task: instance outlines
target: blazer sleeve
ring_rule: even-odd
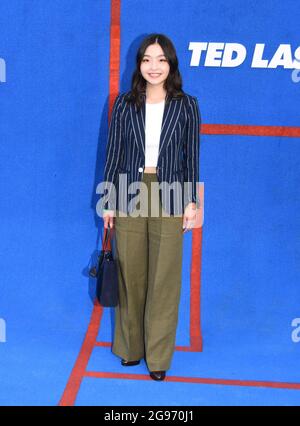
[[[199,157],[200,135],[201,117],[199,109],[198,101],[196,97],[191,97],[188,108],[187,129],[183,148],[184,170],[184,181],[188,182],[184,197],[185,197],[185,207],[188,203],[192,202],[196,203],[196,207],[200,208],[200,200],[199,195],[197,192],[197,182],[199,182]]]
[[[104,181],[105,183],[104,188],[107,189],[107,195],[108,201],[104,205],[104,209],[115,209],[115,193],[113,190],[113,184],[117,191],[117,182],[119,165],[122,155],[123,145],[122,136],[121,113],[121,99],[122,95],[118,94],[114,102],[109,128],[108,137],[106,148],[106,158],[104,170]]]

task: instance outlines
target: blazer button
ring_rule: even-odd
[[[139,167],[138,171],[141,172],[143,171],[143,167]]]

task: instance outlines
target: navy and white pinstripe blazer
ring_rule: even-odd
[[[186,205],[190,202],[195,202],[198,208],[200,204],[197,183],[199,179],[199,150],[201,118],[197,98],[186,93],[180,98],[170,97],[164,107],[157,165],[157,177],[159,183],[164,182],[171,184],[176,181],[180,182],[179,191],[175,184],[174,190],[170,191],[169,186],[160,185],[159,194],[164,210],[171,215],[183,214]],[[108,183],[105,187],[107,193],[101,200],[101,208],[124,211],[128,214],[133,210],[130,206],[131,195],[136,196],[143,175],[145,164],[145,94],[141,108],[138,112],[135,106],[124,99],[127,92],[118,95],[115,100],[112,112],[106,149],[106,160],[104,170],[104,181]],[[119,187],[119,174],[125,174],[126,184]],[[117,191],[112,190],[112,183]],[[128,189],[131,184],[130,194],[128,194]],[[124,210],[122,202],[126,206]]]

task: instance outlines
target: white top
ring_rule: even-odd
[[[159,148],[159,144],[161,131],[162,121],[164,109],[165,100],[161,101],[162,102],[151,104],[146,102],[145,135],[145,167],[156,167],[157,163]]]

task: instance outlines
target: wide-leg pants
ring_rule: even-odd
[[[146,217],[138,216],[115,217],[115,243],[118,268],[119,288],[119,304],[115,309],[115,325],[112,352],[117,355],[129,361],[137,360],[145,357],[149,371],[169,370],[174,351],[181,289],[183,232],[182,223],[182,216],[162,216],[163,209],[159,197],[151,197],[151,182],[157,182],[157,177],[155,173],[144,173],[142,181],[147,185],[147,191],[141,191],[141,198],[148,197],[148,212]],[[159,217],[151,217],[151,207],[152,203],[158,203]]]

